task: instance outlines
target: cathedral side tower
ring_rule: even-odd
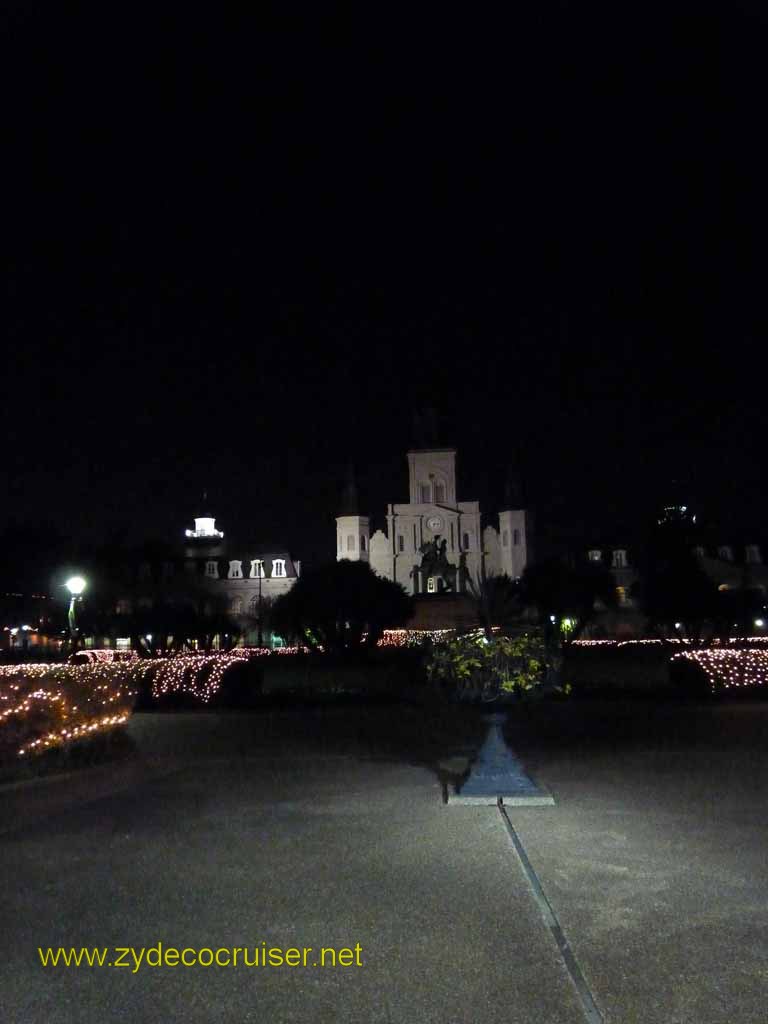
[[[522,509],[507,509],[499,513],[500,571],[514,580],[522,576],[529,559],[528,549],[529,545],[529,513]]]
[[[342,497],[340,512],[336,519],[337,535],[337,561],[345,560],[369,562],[370,532],[370,523],[368,517],[360,514],[357,487],[352,468],[350,467],[347,480]]]

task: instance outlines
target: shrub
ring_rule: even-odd
[[[128,664],[107,665],[103,664],[75,665],[28,664],[0,669],[0,757],[6,760],[40,754],[53,748],[67,747],[122,726],[130,718],[136,695]]]
[[[533,629],[517,636],[500,636],[489,638],[480,630],[435,646],[427,665],[428,678],[435,683],[451,698],[462,701],[488,701],[521,698],[542,690],[547,680],[548,668],[542,631]]]

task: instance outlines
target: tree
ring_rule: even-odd
[[[290,591],[277,599],[272,610],[272,624],[281,634],[294,637],[312,647],[322,646],[326,651],[336,652],[360,649],[365,634],[365,646],[374,647],[385,628],[404,626],[413,614],[413,602],[402,586],[377,576],[366,563],[342,560],[303,574]]]
[[[484,570],[475,580],[470,576],[466,577],[467,590],[475,605],[487,638],[492,638],[494,626],[507,627],[519,621],[523,608],[522,598],[523,594],[522,587],[507,575],[487,575]]]
[[[528,605],[535,607],[546,630],[551,632],[553,626],[565,643],[571,642],[579,636],[597,613],[599,604],[611,609],[617,607],[616,584],[613,576],[602,564],[581,560],[572,563],[562,559],[553,558],[527,567],[522,578],[523,602]]]
[[[561,686],[564,648],[579,636],[598,611],[598,603],[609,609],[617,607],[616,583],[613,576],[602,564],[579,560],[575,562],[554,558],[530,566],[525,569],[522,580],[523,600],[526,605],[535,607],[543,627],[547,666],[548,682],[557,687]]]
[[[640,568],[640,579],[634,593],[648,619],[649,629],[658,633],[664,638],[684,626],[689,636],[702,637],[708,625],[712,625],[718,618],[718,598],[716,586],[708,576],[693,550],[694,537],[692,523],[686,518],[667,515],[657,522],[648,536]]]

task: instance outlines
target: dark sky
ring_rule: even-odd
[[[539,4],[457,9],[359,5],[349,9],[231,17],[210,6],[195,12],[26,4],[3,14],[4,115],[3,376],[0,526],[55,522],[78,543],[95,543],[118,533],[177,537],[207,487],[223,529],[285,544],[305,561],[333,556],[335,503],[348,461],[355,461],[369,511],[407,497],[404,450],[413,442],[413,409],[436,407],[446,442],[460,447],[461,497],[497,506],[508,464],[517,457],[542,530],[624,531],[639,512],[679,491],[713,520],[762,531],[764,501],[767,174],[765,127],[767,26],[757,4]]]

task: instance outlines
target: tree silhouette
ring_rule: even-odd
[[[377,576],[366,563],[343,560],[304,573],[289,592],[276,599],[272,612],[272,622],[278,632],[314,647],[321,646],[328,652],[352,651],[360,648],[364,642],[367,647],[374,647],[385,629],[405,625],[413,613],[413,602],[402,586]]]

